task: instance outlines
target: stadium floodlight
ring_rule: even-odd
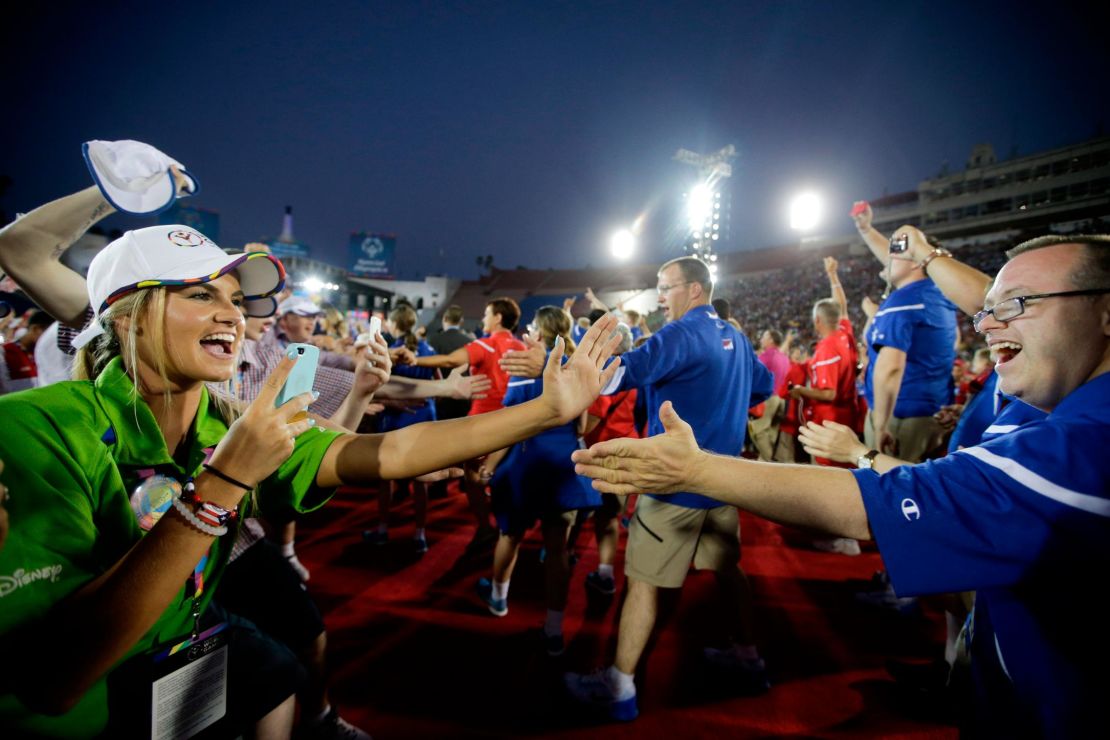
[[[817,194],[811,192],[807,192],[798,195],[791,201],[789,215],[791,228],[800,231],[809,231],[816,227],[820,221],[822,214],[822,205],[821,200]]]
[[[700,230],[713,213],[714,207],[714,192],[709,185],[702,183],[693,187],[687,196],[687,216],[689,224],[691,230]]]
[[[319,278],[314,276],[307,278],[304,282],[304,287],[311,293],[318,293],[325,287],[325,283]]]
[[[630,257],[635,250],[636,240],[632,232],[628,229],[621,229],[614,233],[610,240],[610,250],[614,257],[621,259],[626,259]]]

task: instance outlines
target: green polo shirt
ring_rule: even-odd
[[[133,384],[116,357],[96,380],[66,382],[0,397],[0,458],[6,464],[0,478],[9,487],[9,538],[0,553],[0,637],[34,621],[75,590],[104,573],[144,535],[132,505],[132,492],[152,471],[181,481],[199,474],[206,455],[226,435],[227,427],[205,389],[187,440],[186,467],[176,464],[148,406],[141,399],[133,400]],[[337,432],[313,429],[299,436],[292,456],[258,487],[258,502],[263,509],[311,510],[325,504],[332,492],[315,486],[316,471]],[[12,694],[0,694],[0,727],[15,727],[26,733],[85,738],[103,731],[107,718],[107,684],[103,678],[65,715],[48,717],[31,713]],[[128,656],[189,635],[192,603],[183,585],[180,593]],[[205,566],[203,604],[207,607],[227,561],[235,535],[215,538]],[[78,653],[82,645],[74,644],[71,652]],[[7,662],[3,671],[16,669]]]

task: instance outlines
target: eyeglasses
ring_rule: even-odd
[[[682,285],[686,285],[691,283],[693,281],[682,281],[684,282],[677,283],[673,285],[667,285],[661,284],[656,287],[657,292],[661,295],[665,295],[673,289]]]
[[[1110,288],[1078,290],[1020,296],[1007,299],[998,303],[989,309],[985,309],[975,314],[972,320],[973,326],[976,332],[982,333],[981,325],[988,315],[993,316],[995,320],[1003,323],[1011,321],[1024,313],[1026,302],[1030,300],[1057,297],[1095,295],[1110,293]]]

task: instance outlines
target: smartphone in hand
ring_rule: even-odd
[[[372,316],[369,322],[369,329],[366,333],[360,334],[356,340],[356,344],[368,344],[373,340],[375,336],[381,332],[381,327],[382,325],[380,317]]]
[[[294,343],[287,345],[286,352],[296,352],[296,363],[276,397],[275,406],[279,407],[294,397],[312,390],[319,358],[319,349],[311,344]],[[290,423],[302,420],[307,417],[307,412],[302,412],[289,419]]]
[[[850,213],[853,218],[862,214],[867,210],[868,206],[868,201],[858,201],[854,203]]]

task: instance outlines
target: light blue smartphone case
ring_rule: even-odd
[[[296,364],[278,394],[274,406],[279,407],[294,397],[301,394],[312,390],[319,357],[319,349],[312,345],[300,343],[291,343],[286,348],[286,352],[294,351],[298,353]]]

